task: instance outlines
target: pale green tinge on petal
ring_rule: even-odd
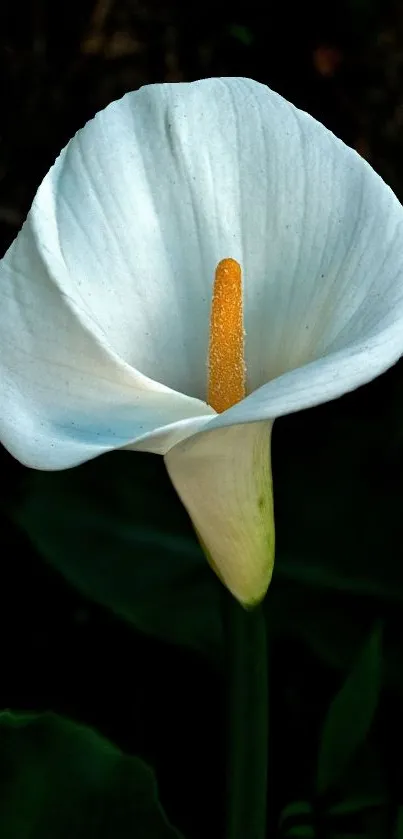
[[[262,600],[268,588],[273,570],[275,541],[270,446],[272,422],[267,421],[202,432],[178,444],[164,456],[169,475],[191,519],[207,558],[221,580],[238,600],[245,606],[252,606]]]

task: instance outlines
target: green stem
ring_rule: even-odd
[[[266,628],[263,609],[260,605],[249,612],[242,608],[229,592],[223,589],[223,617],[225,630],[228,689],[228,763],[227,772],[228,782],[227,839],[265,839],[266,834],[268,733],[268,680]]]

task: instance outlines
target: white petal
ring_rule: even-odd
[[[230,89],[220,80],[207,80],[191,84],[150,85],[113,103],[80,130],[60,156],[39,189],[32,211],[32,224],[40,254],[52,255],[52,270],[61,289],[89,310],[112,349],[125,361],[145,375],[173,389],[204,401],[206,397],[206,368],[212,283],[217,262],[242,241],[240,204],[232,206],[232,198],[238,182],[238,155],[227,132],[228,120],[236,121]],[[60,265],[66,270],[60,278]]]
[[[213,422],[223,425],[275,416],[332,398],[372,378],[395,361],[402,353],[402,207],[365,162],[316,122],[262,85],[247,79],[207,79],[197,83],[149,86],[109,106],[72,139],[40,187],[27,224],[0,268],[0,377],[7,406],[0,429],[5,444],[24,462],[49,468],[71,465],[113,447],[132,444],[147,446],[146,434],[158,435],[157,451],[164,451],[189,430],[184,422],[170,439],[169,424],[194,418],[196,430],[213,414],[205,404],[206,364],[212,282],[217,261],[229,255],[239,260],[244,270],[246,346],[249,391],[271,383]]]
[[[28,222],[21,236],[17,239],[0,266],[0,402],[0,438],[8,450],[25,464],[34,468],[57,469],[72,466],[112,449],[126,446],[136,440],[139,448],[144,448],[144,438],[148,439],[146,450],[161,453],[181,439],[203,427],[215,413],[208,406],[147,379],[123,361],[109,348],[101,329],[86,306],[59,289],[53,279],[52,265],[45,265],[41,259]],[[64,268],[60,265],[57,277],[63,279]]]
[[[188,439],[171,449],[164,458],[171,479],[191,518],[208,560],[226,586],[245,605],[253,605],[263,598],[270,581],[274,562],[274,527],[270,453],[271,423],[254,423],[247,425],[203,432]]]
[[[364,161],[317,122],[260,85],[240,79],[233,90],[234,110],[238,111],[236,139],[240,149],[239,206],[242,217],[242,252],[234,254],[244,268],[246,353],[249,398],[214,420],[210,428],[276,417],[330,400],[374,378],[396,362],[403,353],[403,208],[388,187]],[[244,90],[244,101],[241,105],[240,89]]]
[[[391,366],[401,356],[400,336],[395,332],[390,335],[385,332],[352,345],[323,357],[309,364],[278,377],[260,388],[229,410],[213,418],[209,425],[209,429],[230,427],[234,424],[270,420],[330,401],[350,391],[371,380]]]

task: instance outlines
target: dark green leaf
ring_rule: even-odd
[[[319,591],[300,583],[287,582],[278,575],[272,582],[265,604],[269,630],[277,637],[293,637],[307,644],[318,658],[322,659],[329,665],[343,670],[350,668],[354,660],[354,655],[358,653],[364,642],[371,624],[371,614],[366,613],[361,603],[360,620],[357,619],[357,603],[355,599],[343,598],[343,608],[341,608],[341,595],[328,591]]]
[[[364,835],[360,832],[361,833],[353,833],[344,831],[342,832],[332,832],[327,835],[327,839],[370,839],[369,835]],[[385,839],[385,837],[379,837],[379,839]]]
[[[286,580],[302,583],[306,586],[373,598],[388,605],[395,604],[400,608],[403,603],[403,564],[397,560],[396,546],[403,543],[403,519],[401,515],[403,492],[403,448],[402,421],[397,400],[402,390],[403,362],[389,373],[367,386],[333,403],[279,420],[274,426],[273,441],[273,466],[276,509],[277,543],[276,574]]]
[[[326,839],[389,839],[390,835],[390,814],[386,808],[378,808],[380,809],[370,810],[363,814],[362,822],[359,828],[354,827],[332,828],[327,831],[326,835]]]
[[[242,25],[234,23],[229,26],[229,33],[233,38],[241,43],[247,47],[251,46],[254,40],[254,36],[249,27]]]
[[[99,458],[75,469],[54,473],[27,471],[25,483],[20,497],[11,510],[12,517],[26,532],[37,550],[71,582],[89,597],[108,607],[143,631],[176,643],[185,644],[214,656],[218,655],[221,642],[221,628],[217,579],[206,562],[184,510],[171,485],[161,457],[141,453],[117,452]]]
[[[359,746],[363,743],[372,723],[377,706],[382,682],[382,648],[381,639],[382,635],[380,627],[376,625],[355,666],[347,678],[345,683],[332,702],[324,723],[319,751],[317,775],[317,791],[321,794],[334,784],[351,762],[355,755]]]
[[[403,839],[403,807],[399,807],[396,822],[394,839]]]
[[[321,806],[326,812],[326,823],[329,828],[329,832],[342,836],[353,828],[363,837],[378,837],[384,839],[389,835],[388,821],[390,817],[390,792],[388,788],[388,779],[384,764],[383,756],[378,754],[379,749],[376,738],[370,738],[359,749],[354,758],[339,780],[337,786],[326,798],[326,803],[322,801]]]
[[[334,805],[329,809],[329,813],[333,816],[344,816],[358,813],[363,810],[370,810],[384,804],[384,801],[382,797],[375,799],[370,793],[367,797],[364,793],[361,797],[357,795],[357,798],[347,798]]]
[[[0,715],[0,836],[6,839],[136,839],[180,839],[180,835],[168,822],[158,802],[155,779],[149,767],[140,759],[123,755],[116,747],[93,731],[50,713],[42,715],[17,715],[6,712]]]
[[[291,839],[291,837],[306,837],[306,839],[315,839],[315,832],[312,822],[314,817],[312,806],[308,801],[294,801],[284,807],[280,816],[279,825],[280,835],[286,839]]]
[[[400,609],[391,605],[383,610],[373,600],[326,589],[311,587],[302,582],[286,581],[280,574],[274,577],[265,602],[265,609],[269,634],[277,641],[282,638],[294,639],[305,644],[317,658],[332,668],[338,669],[341,673],[350,671],[376,619],[386,617],[388,623],[387,644],[384,644],[384,682],[386,686],[397,689],[403,694],[403,628]]]
[[[279,822],[279,826],[282,827],[289,818],[296,819],[302,816],[305,820],[307,817],[311,817],[313,812],[311,803],[306,801],[294,801],[284,807],[282,811]]]

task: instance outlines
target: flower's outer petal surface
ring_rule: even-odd
[[[271,424],[265,422],[203,432],[187,439],[170,450],[165,458],[168,473],[192,521],[208,560],[222,581],[240,602],[246,606],[256,605],[264,596],[271,578],[274,559],[274,524],[270,450]]]

